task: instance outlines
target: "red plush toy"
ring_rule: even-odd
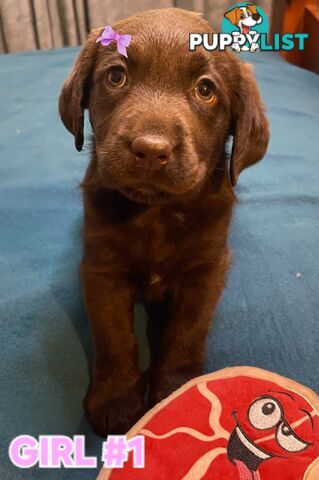
[[[234,367],[200,377],[189,382],[148,412],[129,432],[127,438],[131,438],[139,434],[145,435],[145,467],[141,469],[133,468],[131,453],[124,467],[111,470],[104,468],[98,476],[98,480],[249,480],[319,480],[319,397],[309,389],[293,381],[270,372],[250,367]]]

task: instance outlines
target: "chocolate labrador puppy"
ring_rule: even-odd
[[[87,414],[94,430],[101,435],[124,432],[144,413],[145,386],[138,364],[138,350],[133,328],[133,308],[136,297],[141,294],[148,302],[151,324],[161,332],[153,343],[153,355],[150,373],[149,405],[154,404],[191,378],[201,373],[205,354],[205,341],[213,314],[223,289],[230,260],[227,235],[232,212],[236,199],[233,188],[241,171],[263,158],[268,142],[268,127],[263,105],[251,69],[229,52],[188,51],[189,32],[212,32],[209,26],[199,15],[179,9],[160,9],[136,15],[112,25],[115,31],[132,36],[127,59],[118,53],[115,41],[106,47],[96,42],[103,29],[96,30],[90,35],[62,89],[59,106],[64,125],[74,135],[76,148],[82,150],[84,110],[88,109],[93,133],[90,162],[83,183],[84,209],[84,254],[81,268],[87,312],[91,323],[95,352],[91,382],[84,403]],[[230,160],[225,153],[225,144],[231,134],[233,138]]]

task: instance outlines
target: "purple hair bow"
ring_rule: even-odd
[[[117,49],[120,54],[126,57],[127,57],[127,53],[126,49],[129,45],[131,40],[131,35],[123,35],[119,34],[113,30],[111,26],[107,25],[101,36],[97,38],[96,43],[100,41],[103,46],[107,46],[113,41],[115,41],[117,45]]]

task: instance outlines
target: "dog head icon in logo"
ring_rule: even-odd
[[[247,4],[246,6],[240,7],[235,7],[231,10],[225,13],[225,17],[234,25],[236,25],[239,29],[240,33],[246,34],[250,33],[251,28],[262,22],[262,16],[258,13],[256,5],[251,5]]]
[[[234,39],[232,47],[237,53],[241,50],[254,52],[260,48],[258,41],[260,33],[267,33],[268,29],[268,20],[261,8],[253,4],[238,4],[225,13],[224,16],[222,27],[223,32],[232,34]],[[250,41],[243,45],[239,40],[239,36],[250,38]]]

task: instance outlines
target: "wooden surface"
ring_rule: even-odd
[[[286,3],[283,17],[282,28],[282,33],[295,33],[299,32],[304,33],[309,33],[310,37],[305,43],[305,50],[301,51],[296,49],[288,52],[282,52],[283,57],[291,63],[316,72],[319,73],[318,65],[319,59],[318,61],[319,52],[318,48],[319,30],[319,4],[318,0],[286,0]]]
[[[301,66],[306,69],[311,70],[319,74],[319,8],[315,6],[309,6],[305,8],[304,25],[304,30],[309,33],[310,37],[308,41],[305,46],[305,50],[301,60]]]

